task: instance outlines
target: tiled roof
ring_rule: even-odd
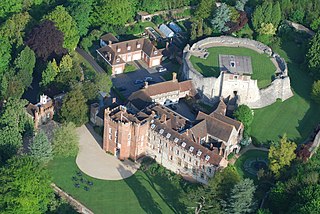
[[[106,43],[107,45],[110,40],[112,43],[120,42],[119,41],[112,33],[108,33],[106,34],[102,36],[101,35],[101,40],[105,41]]]

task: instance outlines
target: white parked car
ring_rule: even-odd
[[[159,67],[158,70],[160,72],[164,72],[168,70],[164,67]]]

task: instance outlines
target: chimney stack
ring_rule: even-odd
[[[148,82],[146,80],[144,83],[144,89],[147,89],[148,87]]]
[[[172,74],[172,81],[175,82],[177,81],[177,74],[178,73],[174,72]]]
[[[112,45],[112,41],[110,39],[108,42],[108,46],[111,46]]]
[[[113,98],[112,99],[112,103],[116,103],[116,97],[115,97]]]

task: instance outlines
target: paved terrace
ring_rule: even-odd
[[[83,125],[77,129],[80,138],[79,147],[79,152],[76,159],[76,162],[80,170],[86,174],[94,178],[106,180],[120,180],[129,177],[134,174],[139,167],[139,164],[133,162],[128,160],[124,161],[119,160],[113,156],[108,154],[102,150],[101,146],[102,144],[102,139],[99,135],[94,132],[93,128],[89,125]],[[127,169],[120,171],[117,169]]]

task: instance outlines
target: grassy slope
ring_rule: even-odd
[[[263,88],[267,86],[271,83],[271,79],[276,69],[275,67],[267,55],[258,53],[250,49],[244,48],[222,47],[214,47],[212,48],[207,48],[210,53],[207,59],[203,59],[193,56],[192,55],[190,59],[195,68],[202,73],[205,77],[212,76],[218,77],[220,73],[219,66],[219,54],[226,54],[244,56],[250,56],[252,64],[253,70],[252,79],[258,80],[258,87]]]
[[[278,137],[286,133],[290,139],[298,143],[304,142],[304,140],[320,120],[320,106],[310,101],[310,92],[313,81],[307,74],[301,65],[295,62],[301,62],[305,53],[292,42],[286,42],[282,44],[282,49],[274,48],[279,54],[287,60],[291,82],[291,86],[294,93],[293,97],[283,102],[278,102],[270,106],[261,109],[255,110],[255,115],[252,127],[252,134],[256,141],[262,142],[275,141],[279,139]]]
[[[83,188],[83,184],[79,189],[74,187],[74,183],[71,178],[74,176],[79,169],[76,165],[74,158],[61,158],[52,161],[49,166],[53,179],[56,184],[89,208],[95,213],[161,213],[167,213],[184,212],[186,207],[179,201],[180,197],[179,196],[182,190],[180,186],[174,185],[164,177],[152,177],[145,173],[139,170],[135,175],[127,179],[118,181],[107,181],[96,179],[83,175],[84,178],[93,182],[94,184],[88,193]]]

